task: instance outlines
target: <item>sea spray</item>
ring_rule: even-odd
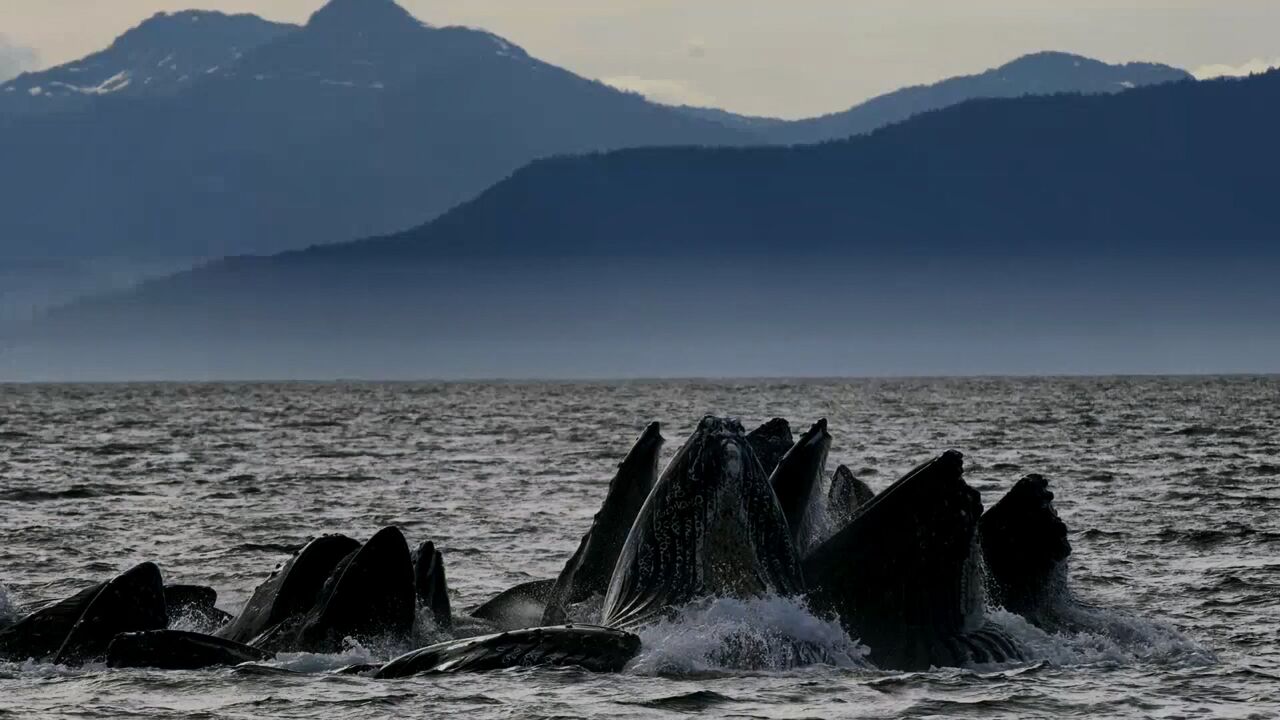
[[[671,619],[659,622],[641,631],[642,651],[628,669],[639,674],[664,675],[683,675],[737,670],[780,671],[817,663],[852,668],[867,667],[866,649],[850,638],[836,620],[816,617],[801,599],[771,596],[747,600],[718,598],[688,606]]]
[[[1139,663],[1179,666],[1202,666],[1215,663],[1217,659],[1214,653],[1190,639],[1165,622],[1143,618],[1123,610],[1096,608],[1080,605],[1061,609],[1060,615],[1070,620],[1070,628],[1055,632],[1047,632],[1033,625],[1021,616],[999,609],[990,612],[990,618],[1025,648],[1028,662],[1045,662],[1059,666],[1076,666],[1100,664],[1132,665]]]

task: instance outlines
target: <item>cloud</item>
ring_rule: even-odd
[[[717,105],[716,99],[681,80],[649,78],[628,75],[603,78],[603,82],[617,88],[638,93],[653,101],[666,104],[699,106],[704,107]]]
[[[37,67],[38,57],[34,49],[12,45],[4,35],[0,35],[0,82],[6,81],[25,71]]]
[[[1243,76],[1255,73],[1262,73],[1274,68],[1280,68],[1280,58],[1265,59],[1261,58],[1256,58],[1236,66],[1221,64],[1214,64],[1202,66],[1191,72],[1198,79],[1206,79],[1227,76]]]

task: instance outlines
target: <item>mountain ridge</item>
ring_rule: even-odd
[[[1118,92],[1148,85],[1195,80],[1190,73],[1170,66],[1146,62],[1111,64],[1076,54],[1056,51],[1041,51],[1021,56],[1000,66],[969,75],[954,76],[933,83],[910,86],[871,98],[843,111],[791,122],[770,129],[768,140],[779,143],[802,144],[862,134],[909,118],[920,113],[940,109],[971,99],[1014,97],[1036,94]]]
[[[747,142],[747,135],[677,113],[533,59],[515,45],[482,30],[426,27],[390,2],[352,4],[342,0],[319,10],[311,23],[244,52],[235,64],[209,72],[174,96],[133,98],[99,95],[82,112],[50,113],[37,118],[8,117],[0,148],[5,167],[24,170],[0,175],[0,237],[21,238],[26,248],[43,248],[49,257],[156,256],[207,258],[247,251],[270,252],[315,242],[343,240],[413,226],[464,200],[521,165],[540,156],[637,145]],[[343,21],[352,8],[367,15],[378,4],[385,9],[365,26],[353,27]]]
[[[179,92],[202,77],[236,61],[247,51],[297,29],[294,25],[270,22],[252,14],[228,14],[212,11],[190,10],[171,13],[159,12],[122,34],[106,48],[83,58],[44,70],[24,73],[0,85],[0,114],[37,114],[87,109],[95,96],[168,95]]]
[[[721,166],[721,186],[728,186],[735,158],[776,159],[767,171],[758,171],[762,179],[771,175],[786,181],[793,180],[775,169],[811,157],[824,158],[823,172],[844,166],[863,166],[869,174],[907,166],[920,177],[943,175],[933,168],[953,163],[959,172],[984,172],[980,155],[970,152],[966,141],[980,122],[957,122],[957,117],[998,117],[1002,109],[1016,109],[1036,121],[1027,123],[1001,119],[1001,133],[1012,133],[1019,142],[1031,145],[1046,126],[1057,132],[1078,131],[1072,124],[1088,120],[1088,112],[1114,104],[1104,96],[1028,96],[1024,98],[979,98],[954,106],[922,113],[905,122],[881,128],[864,135],[815,145],[786,146],[631,148],[603,153],[545,158],[524,166],[474,199],[430,223],[403,232],[345,242],[320,244],[274,256],[236,258],[238,262],[300,260],[312,256],[351,259],[363,249],[379,248],[402,257],[418,255],[445,258],[488,258],[497,250],[546,255],[548,247],[499,246],[486,237],[474,244],[461,241],[464,233],[450,230],[485,220],[499,223],[503,217],[520,218],[501,228],[528,223],[539,205],[553,199],[536,188],[555,188],[554,176],[575,177],[574,188],[580,190],[602,181],[612,168],[628,168],[636,175],[662,178],[661,166],[674,167],[678,161],[698,173],[701,161]],[[1117,101],[1131,106],[1148,98],[1161,99],[1170,114],[1204,113],[1206,108],[1190,108],[1182,102],[1184,87],[1154,86],[1136,89]],[[1245,79],[1228,78],[1196,83],[1203,95],[1230,94],[1244,86],[1280,86],[1280,70]],[[1075,177],[1086,177],[1093,171],[1086,165],[1073,161],[1071,148],[1050,150],[1056,172],[1070,171]],[[653,243],[618,248],[652,257],[663,252],[686,253],[688,247]],[[1229,175],[1222,178],[1228,189],[1217,192],[1219,199],[1235,190],[1239,199],[1251,198],[1255,210],[1266,199],[1235,185]],[[945,146],[949,158],[914,147],[913,139],[923,133],[932,133],[934,146]],[[1252,166],[1241,182],[1265,174],[1267,155],[1254,155],[1245,163]],[[1149,152],[1150,172],[1158,174],[1167,164],[1186,159]],[[1038,177],[1040,169],[1033,165],[1018,168],[1019,176]],[[1108,126],[1095,116],[1092,129],[1101,140]],[[525,203],[523,214],[499,211],[518,202]],[[765,240],[756,249],[764,255],[776,250]],[[1142,130],[1131,121],[1122,130],[1135,134]],[[667,188],[661,182],[647,187],[662,195]],[[447,234],[453,245],[431,245]],[[1052,115],[1062,108],[1073,114],[1057,119]],[[992,250],[1004,256],[1011,248],[996,246]],[[734,207],[731,200],[717,208],[726,212]],[[747,215],[755,205],[748,202],[741,210]],[[575,236],[588,236],[588,231],[574,229]],[[1111,140],[1106,147],[1123,150]],[[1174,147],[1176,138],[1162,138]]]
[[[1265,330],[1280,308],[1271,268],[1279,261],[1280,209],[1270,198],[1280,147],[1268,120],[1280,111],[1280,71],[1247,79],[1161,85],[1115,95],[1063,95],[970,101],[849,140],[799,147],[633,149],[543,160],[526,167],[472,201],[411,232],[263,258],[237,258],[55,313],[7,357],[10,374],[41,368],[129,377],[426,377],[581,376],[611,370],[628,376],[695,375],[720,366],[720,374],[927,374],[944,364],[950,373],[1259,371],[1280,347],[1280,335]]]

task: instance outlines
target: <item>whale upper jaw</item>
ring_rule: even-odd
[[[821,512],[818,505],[821,500],[821,488],[825,478],[825,467],[832,440],[827,428],[826,418],[817,421],[784,455],[771,475],[769,481],[790,528],[792,541],[801,552],[817,542],[818,528],[826,524],[818,516]]]
[[[785,519],[741,424],[735,419],[706,416],[669,463],[635,520],[611,578],[602,613],[604,625],[631,629],[664,616],[694,600],[710,597],[742,597],[773,593],[791,595],[803,591],[798,559]]]

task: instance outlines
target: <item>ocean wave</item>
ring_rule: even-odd
[[[117,496],[140,496],[148,494],[123,485],[105,484],[95,484],[95,485],[79,484],[57,489],[25,488],[14,488],[0,491],[0,501],[32,503],[63,500],[75,500]]]

